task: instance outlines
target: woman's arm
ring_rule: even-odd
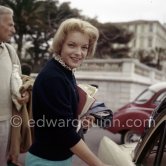
[[[78,143],[71,148],[70,149],[75,155],[76,153],[76,155],[90,166],[108,166],[105,164],[98,158],[97,157],[88,147],[84,142],[82,139],[78,142]]]

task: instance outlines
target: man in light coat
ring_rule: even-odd
[[[11,88],[11,83],[10,85],[11,80],[11,76],[13,64],[13,60],[11,59],[15,59],[14,61],[19,65],[21,64],[20,63],[17,55],[14,48],[9,44],[6,43],[7,41],[8,43],[15,32],[15,30],[13,18],[13,10],[7,7],[3,6],[0,5],[0,164],[1,166],[5,166],[7,165],[8,153],[8,142],[11,123],[12,113],[12,109]],[[22,104],[27,102],[29,98],[29,95],[26,91],[18,100],[19,103]],[[10,51],[9,53],[9,49],[10,47]],[[20,72],[21,74],[21,69]]]

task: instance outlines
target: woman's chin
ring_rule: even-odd
[[[75,63],[71,65],[70,68],[72,68],[72,69],[80,67],[80,63]]]
[[[70,67],[73,69],[74,69],[81,66],[79,65],[81,64],[75,64]]]

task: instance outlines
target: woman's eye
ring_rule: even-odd
[[[83,50],[88,50],[88,47],[82,47]]]
[[[74,44],[68,44],[68,46],[73,48],[74,46]]]

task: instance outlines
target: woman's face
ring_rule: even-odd
[[[65,40],[63,46],[62,45],[61,55],[60,55],[62,59],[65,63],[67,65],[72,69],[75,68],[79,67],[87,55],[89,46],[89,37],[86,35],[80,32],[76,32],[71,32],[67,35]]]

